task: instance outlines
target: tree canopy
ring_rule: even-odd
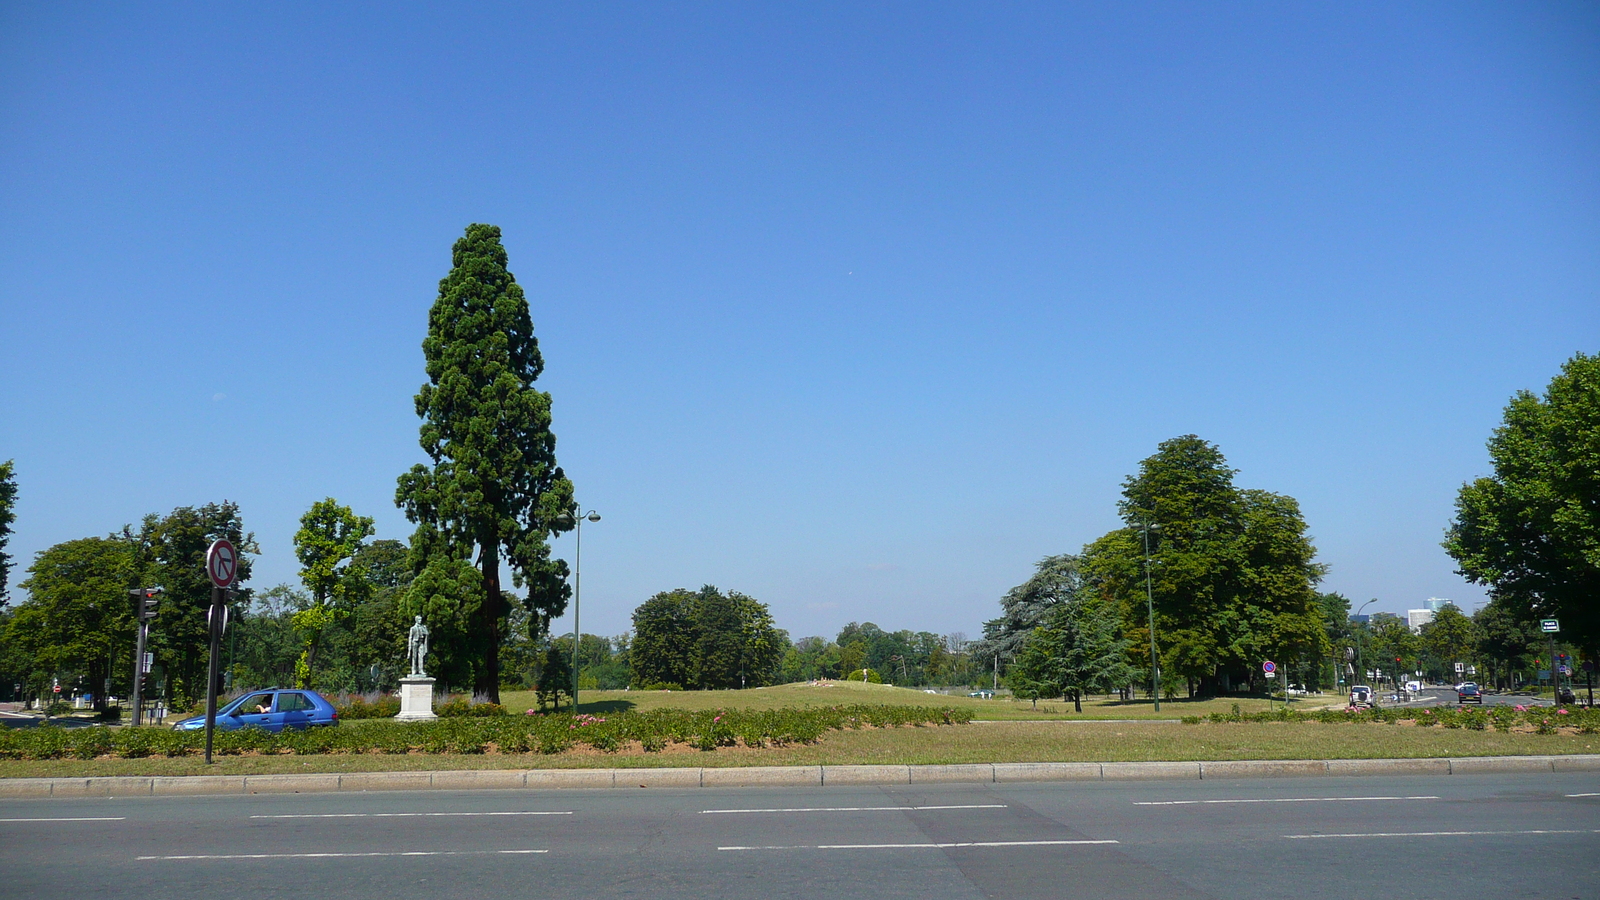
[[[295,685],[309,688],[321,638],[328,626],[350,614],[370,593],[371,585],[358,554],[365,542],[374,532],[374,519],[360,516],[330,497],[315,503],[302,517],[294,541],[296,555],[302,566],[301,578],[310,594],[310,603],[294,614],[293,623],[302,640],[303,650],[295,671]]]
[[[1487,443],[1494,474],[1464,485],[1457,496],[1455,516],[1443,545],[1468,580],[1488,587],[1492,598],[1515,609],[1518,618],[1559,618],[1562,638],[1583,648],[1591,659],[1600,658],[1600,491],[1600,357],[1579,353],[1564,364],[1541,398],[1524,389],[1505,408],[1502,422]]]
[[[454,243],[451,268],[432,307],[423,348],[428,379],[416,396],[415,408],[422,421],[419,441],[434,465],[418,465],[400,477],[395,501],[418,527],[412,541],[418,573],[406,604],[460,649],[456,662],[470,676],[476,694],[499,701],[499,645],[508,607],[501,588],[501,566],[509,565],[515,586],[527,589],[523,602],[541,624],[564,611],[570,593],[565,562],[550,557],[549,538],[572,527],[573,486],[556,463],[550,395],[532,387],[544,368],[525,293],[508,270],[499,228],[475,223]]]
[[[724,593],[709,584],[694,592],[681,588],[656,594],[633,612],[634,636],[627,655],[633,683],[640,686],[671,685],[711,689],[761,686],[772,683],[789,643],[786,635],[774,626],[767,605],[739,592]]]
[[[1066,696],[1073,700],[1076,711],[1082,712],[1081,699],[1085,693],[1109,692],[1128,683],[1135,674],[1125,658],[1128,647],[1116,605],[1104,599],[1087,593],[1081,597],[1057,604],[1048,611],[1042,624],[1030,633],[1008,677],[1013,688],[1036,697]]]
[[[1318,562],[1297,502],[1293,498],[1261,490],[1237,488],[1220,449],[1192,434],[1161,442],[1156,454],[1142,461],[1138,473],[1126,480],[1119,510],[1127,526],[1104,536],[1085,549],[1081,563],[1091,584],[1119,602],[1133,658],[1146,668],[1150,663],[1142,525],[1150,523],[1150,579],[1165,691],[1173,674],[1189,680],[1201,693],[1213,693],[1239,682],[1253,683],[1264,659],[1320,668],[1329,643],[1315,589],[1325,570]]]

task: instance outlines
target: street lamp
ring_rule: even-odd
[[[1365,641],[1361,639],[1359,630],[1357,633],[1357,664],[1361,681],[1366,682],[1364,663],[1364,645]],[[1351,618],[1353,627],[1359,627],[1362,623],[1356,621],[1366,607],[1372,603],[1377,602],[1376,597],[1362,604]]]
[[[572,710],[575,715],[578,710],[578,682],[579,678],[578,667],[580,639],[579,622],[579,606],[581,598],[581,528],[583,521],[598,522],[602,517],[591,509],[587,514],[574,518],[568,513],[559,518],[564,523],[570,522],[574,524],[576,535],[575,560],[575,584],[573,608],[574,622],[572,661]]]
[[[1153,608],[1153,591],[1151,583],[1150,532],[1160,530],[1159,524],[1145,522],[1140,524],[1143,540],[1147,593],[1147,607],[1149,618],[1152,670],[1152,694],[1155,711],[1160,712],[1160,692],[1159,669]]]

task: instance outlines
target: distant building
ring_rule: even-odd
[[[1451,600],[1440,598],[1429,598],[1423,602],[1422,608],[1407,610],[1407,620],[1409,629],[1414,633],[1420,633],[1422,626],[1433,621],[1437,612],[1448,606],[1456,606]]]
[[[1371,616],[1367,614],[1358,614],[1350,616],[1350,622],[1358,624],[1365,624],[1369,623]]]

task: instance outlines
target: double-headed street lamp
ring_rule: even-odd
[[[1160,686],[1155,624],[1153,609],[1153,591],[1151,581],[1150,532],[1160,530],[1159,524],[1143,522],[1141,526],[1143,541],[1147,594],[1147,607],[1149,619],[1152,671],[1152,696],[1154,700],[1154,711],[1160,711]]]
[[[575,715],[578,710],[578,685],[579,675],[578,670],[579,650],[581,635],[579,629],[579,606],[581,598],[581,528],[583,521],[598,522],[602,517],[591,509],[587,514],[576,517],[566,514],[559,518],[562,523],[573,523],[576,532],[575,563],[575,583],[573,609],[574,623],[572,661],[572,710]]]

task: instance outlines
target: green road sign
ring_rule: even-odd
[[[1560,632],[1559,621],[1555,619],[1545,619],[1541,621],[1541,628],[1543,632],[1550,633],[1555,633]]]

